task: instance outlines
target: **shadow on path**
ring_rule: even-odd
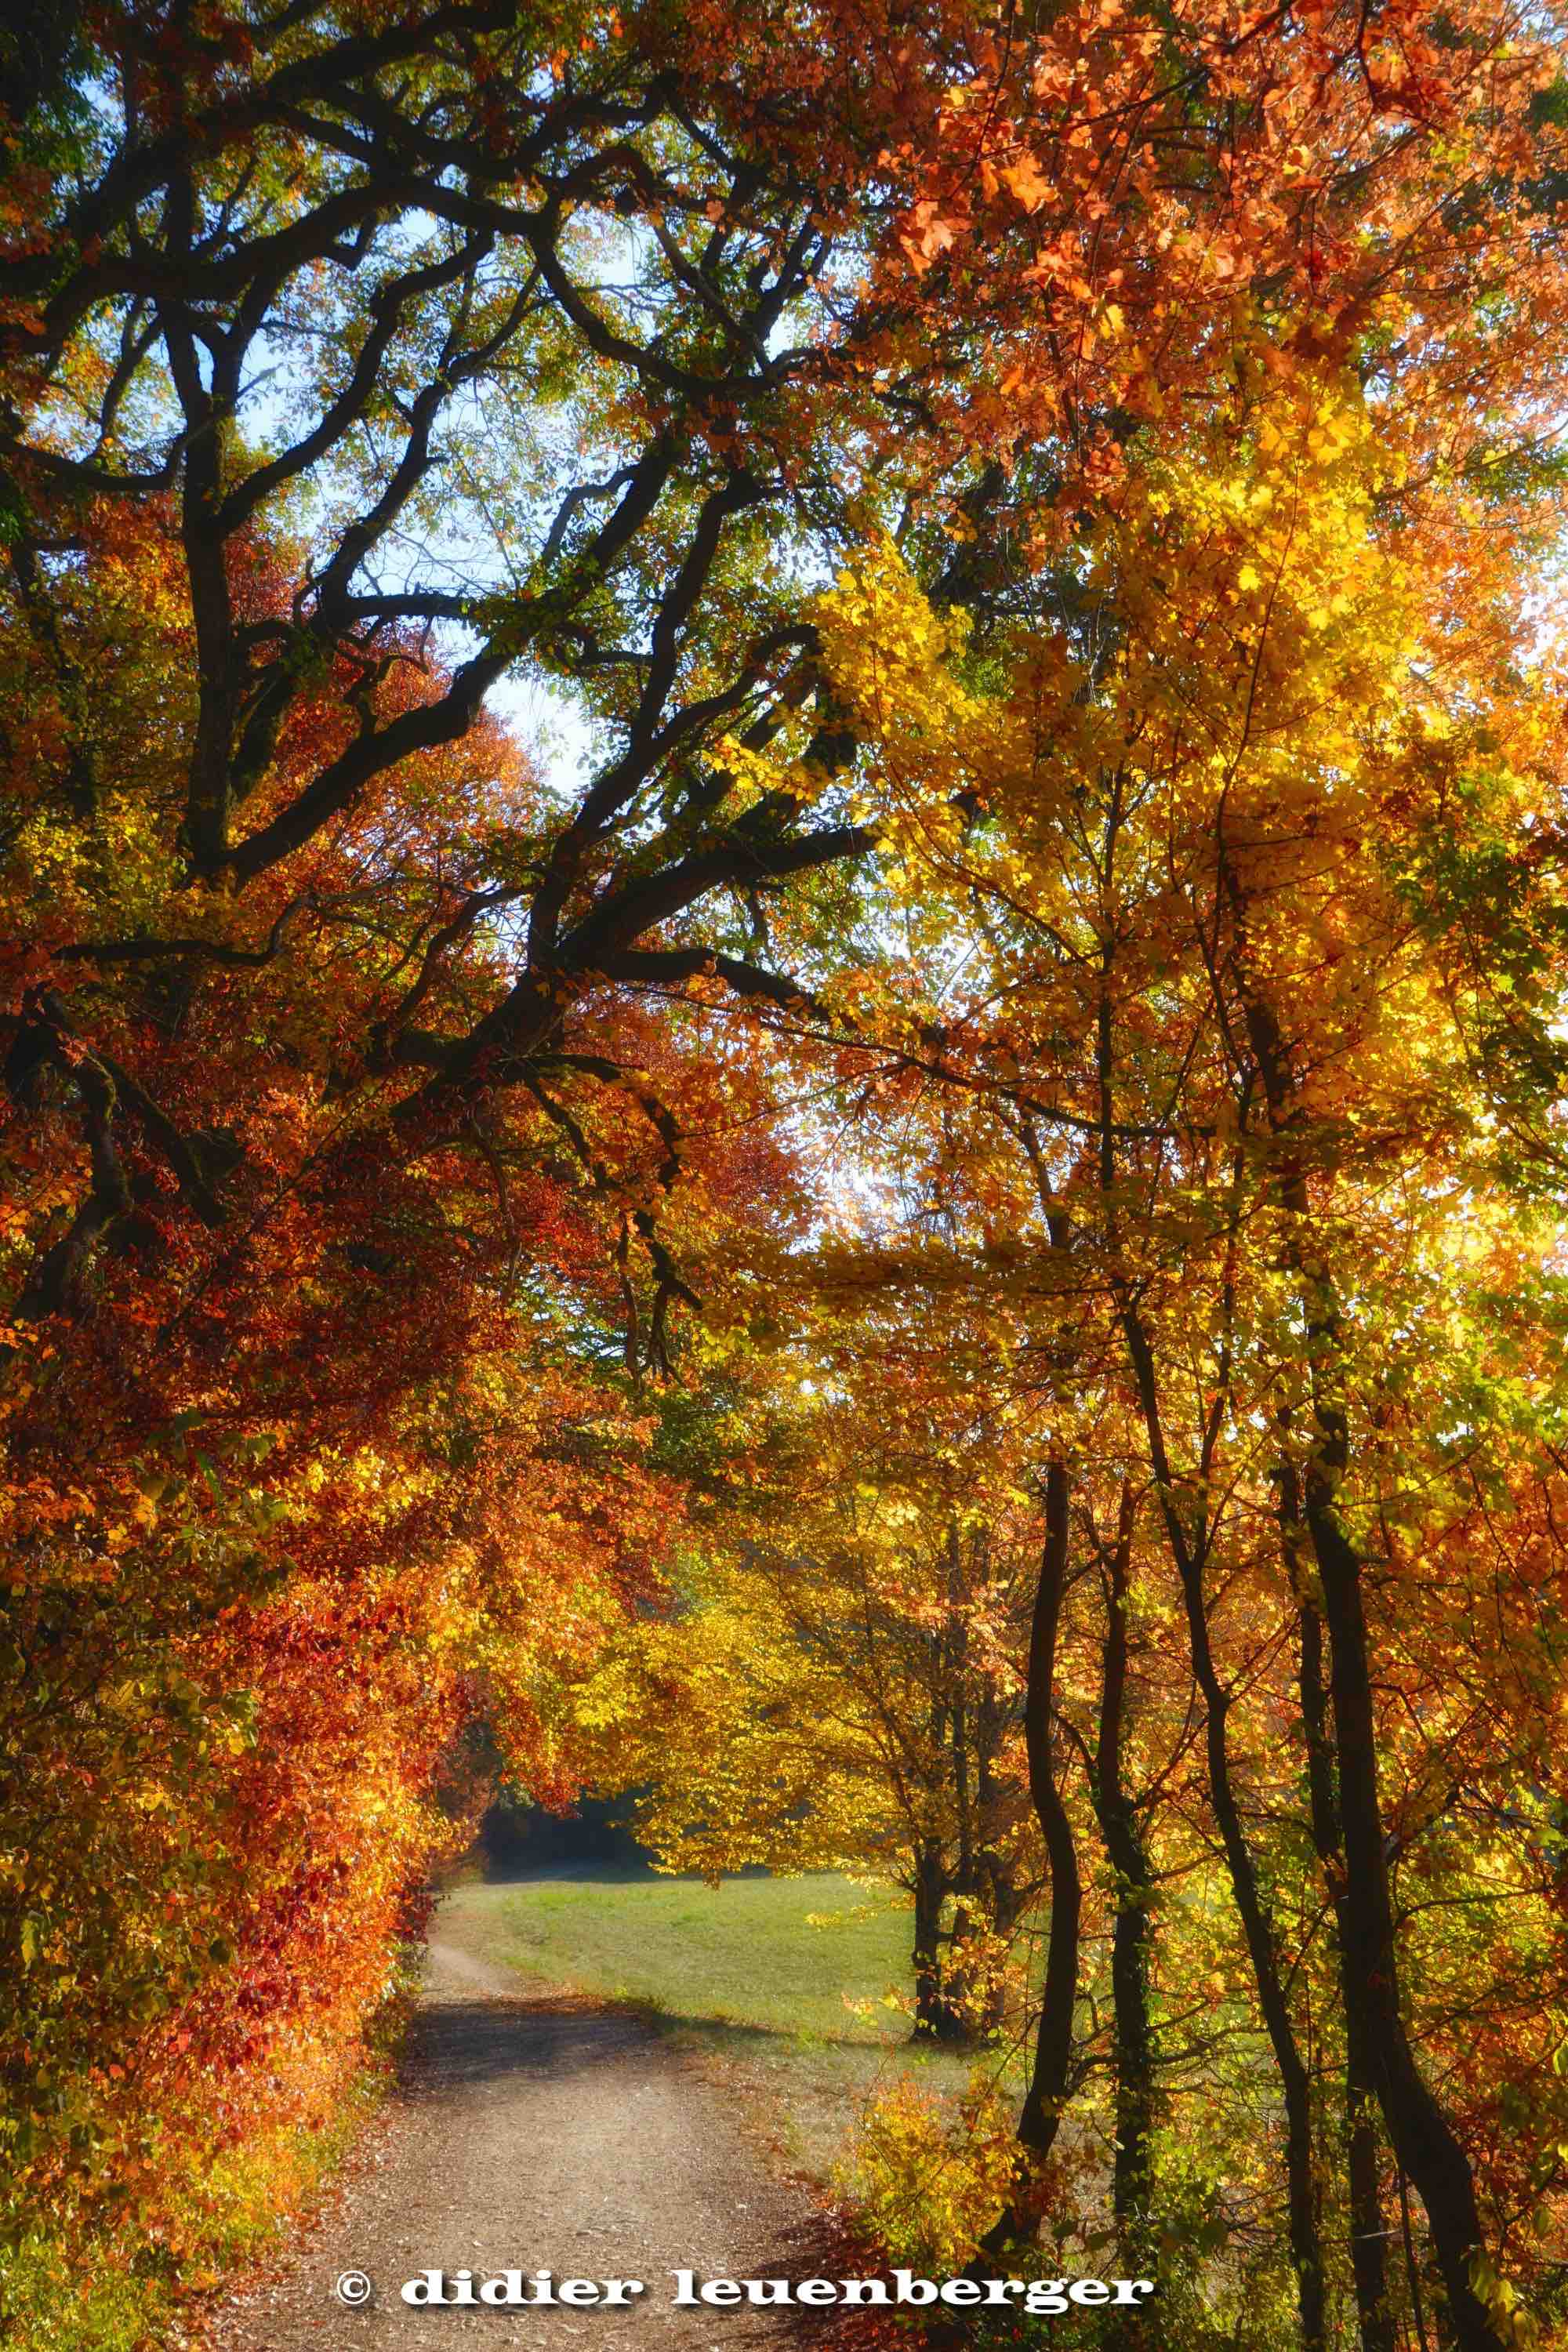
[[[700,2076],[643,2017],[574,1997],[522,1998],[513,1979],[463,1945],[450,1917],[440,1920],[384,2124],[345,2174],[341,2193],[272,2278],[259,2282],[220,2315],[215,2352],[335,2352],[468,2344],[564,2352],[588,2336],[594,2351],[753,2352],[837,2338],[835,2314],[796,2306],[676,2306],[673,2272],[744,2280],[837,2276],[822,2216],[803,2186],[778,2177],[721,2091]],[[483,2278],[513,2269],[566,2278],[643,2280],[646,2291],[626,2307],[408,2305],[402,2284],[430,2269]],[[343,2273],[363,2273],[374,2292],[363,2308],[343,2308],[333,2289]]]

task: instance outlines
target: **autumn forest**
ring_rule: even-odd
[[[872,2109],[868,2243],[960,2266],[1026,2245],[1159,2282],[1150,2304],[964,2338],[1152,2352],[1538,2352],[1568,2340],[1568,689],[1561,571],[1568,460],[1568,58],[1547,0],[59,0],[0,36],[0,2301],[17,2352],[190,2342],[224,2228],[296,2196],[395,2021],[433,1894],[499,1786],[537,1808],[626,1791],[658,1864],[702,1876],[826,1870],[896,1891],[910,1961],[907,2032],[972,2064],[962,2097]]]

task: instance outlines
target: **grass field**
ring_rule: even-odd
[[[908,2010],[887,2005],[886,1995],[909,1995],[910,1916],[889,1898],[833,1876],[734,1878],[717,1887],[626,1870],[584,1870],[496,1884],[468,1881],[447,1898],[468,1941],[527,1980],[643,2003],[680,2042],[721,2065],[764,2104],[785,2154],[813,2174],[825,2175],[841,2148],[864,2095],[897,2074],[911,2074],[936,2092],[956,2092],[968,2077],[966,2060],[910,2048]]]

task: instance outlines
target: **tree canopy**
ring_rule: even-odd
[[[13,2237],[188,2253],[189,2202],[342,2093],[438,1856],[462,1847],[493,1764],[539,1801],[638,1783],[667,1860],[880,1872],[911,1897],[919,2025],[1027,2042],[1019,2139],[960,2236],[1109,2232],[1169,2288],[1118,2344],[1503,2347],[1568,2326],[1568,1789],[1563,1785],[1564,767],[1558,564],[1568,368],[1568,96],[1555,14],[1488,0],[702,3],[695,6],[112,0],[8,35],[0,237],[1,1410],[5,1428],[0,2041]]]

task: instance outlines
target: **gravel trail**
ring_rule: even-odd
[[[554,2352],[628,2352],[631,2345],[748,2352],[821,2336],[818,2315],[792,2309],[675,2307],[673,2269],[738,2279],[811,2276],[819,2226],[805,2191],[775,2177],[724,2098],[639,2020],[573,1997],[528,1999],[512,1977],[458,1946],[439,1916],[395,2093],[330,2205],[278,2272],[227,2305],[215,2326],[217,2352],[387,2352],[475,2344]],[[482,2276],[512,2268],[567,2278],[643,2280],[647,2290],[622,2308],[413,2308],[400,2300],[401,2284],[428,2268]],[[342,2273],[367,2273],[374,2293],[363,2309],[344,2309],[333,2289]]]

